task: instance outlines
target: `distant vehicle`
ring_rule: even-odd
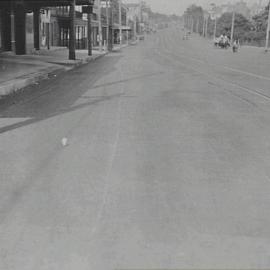
[[[140,40],[144,40],[145,38],[145,36],[143,35],[139,35],[138,38]]]
[[[215,37],[214,42],[215,47],[224,49],[228,49],[231,45],[229,39],[227,40],[222,39],[224,38],[216,38]]]
[[[188,40],[188,35],[186,34],[184,34],[182,39],[184,40]]]
[[[132,40],[128,43],[131,45],[137,45],[138,41],[136,40]]]

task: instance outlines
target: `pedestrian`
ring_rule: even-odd
[[[234,40],[232,48],[234,53],[238,52],[239,47],[240,43],[239,45],[239,40]]]

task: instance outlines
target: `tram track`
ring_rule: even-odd
[[[226,84],[237,88],[241,90],[260,97],[264,99],[265,100],[270,101],[270,95],[265,94],[263,93],[264,89],[256,89],[248,87],[236,82],[232,82],[215,74],[214,70],[212,68],[212,74],[209,74],[195,67],[189,63],[183,62],[183,59],[192,60],[194,60],[210,67],[216,67],[228,69],[228,67],[223,67],[219,65],[214,64],[210,64],[206,62],[199,59],[197,59],[193,57],[184,56],[180,56],[166,49],[161,50],[163,51],[157,51],[156,49],[156,53],[160,55],[159,56],[168,58],[166,59],[169,60],[174,60],[184,68],[193,72],[195,72],[204,76],[208,78],[213,83],[217,83],[214,81],[221,82],[226,83]],[[257,76],[256,74],[252,74],[252,76],[258,78],[256,79],[265,80],[270,80],[270,78],[262,76]],[[251,76],[251,73],[240,71],[247,76]],[[229,91],[227,91],[231,93],[233,92]],[[233,72],[233,69],[230,70]]]

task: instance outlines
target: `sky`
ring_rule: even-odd
[[[152,11],[168,14],[173,14],[182,15],[188,6],[194,3],[197,5],[202,5],[205,9],[210,3],[214,3],[218,4],[231,2],[231,3],[239,1],[240,0],[145,0],[151,7]],[[247,3],[250,4],[257,2],[259,2],[259,0],[246,0]],[[140,0],[123,0],[123,2],[129,3],[133,2],[137,2]],[[262,2],[267,2],[267,0],[262,0]]]

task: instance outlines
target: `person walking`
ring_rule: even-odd
[[[234,53],[238,52],[239,47],[240,43],[239,45],[239,40],[234,40],[232,48]]]

